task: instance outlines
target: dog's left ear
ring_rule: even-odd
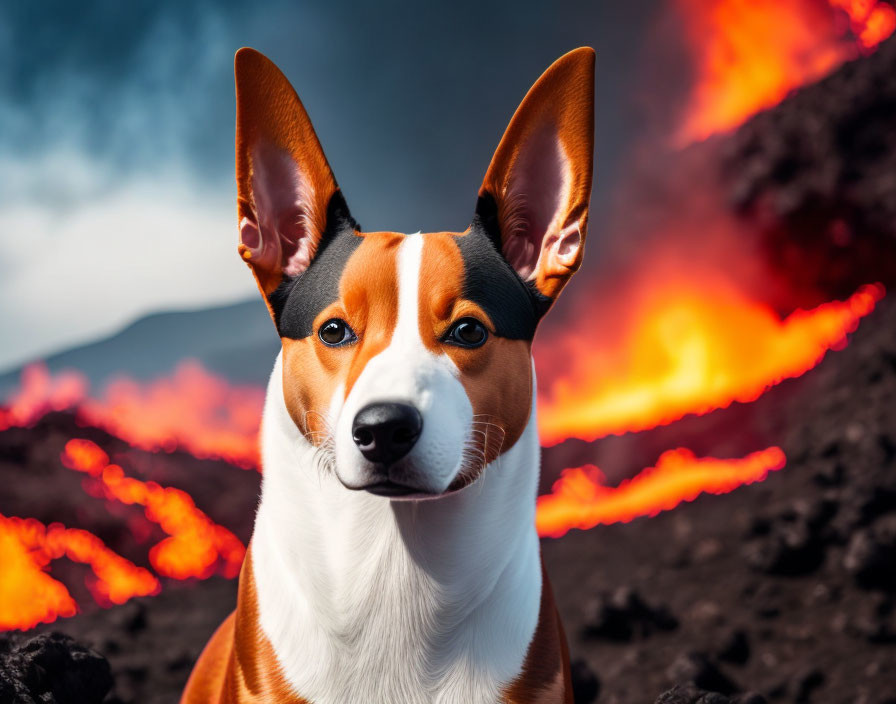
[[[587,47],[571,51],[556,61],[534,84],[515,113],[496,151],[480,189],[476,217],[505,258],[523,279],[532,283],[541,294],[553,301],[582,262],[592,179],[594,116],[594,51]]]
[[[285,277],[296,276],[306,270],[318,250],[331,219],[340,218],[354,225],[309,118],[293,87],[277,67],[261,53],[244,47],[235,55],[236,108],[236,172],[240,236],[239,253],[249,265],[270,308],[270,297]]]

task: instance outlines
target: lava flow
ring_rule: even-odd
[[[0,408],[0,430],[13,426],[29,427],[49,411],[75,409],[80,423],[101,428],[138,448],[150,451],[181,449],[197,457],[219,459],[244,468],[258,468],[257,437],[264,397],[264,389],[249,385],[235,385],[206,371],[195,361],[185,361],[179,365],[172,375],[145,382],[127,378],[114,379],[98,397],[87,396],[87,379],[77,371],[64,371],[52,376],[41,364],[30,365],[23,370],[21,389],[6,402],[7,408]]]
[[[120,604],[135,596],[156,594],[160,588],[158,580],[147,570],[137,566],[106,547],[100,539],[85,530],[69,528],[55,522],[48,527],[33,518],[25,519],[0,515],[0,630],[15,628],[30,628],[41,622],[51,622],[60,616],[72,616],[78,611],[75,603],[65,586],[43,571],[52,560],[66,557],[73,561],[90,565],[96,579],[87,581],[87,585],[96,601],[102,605]]]
[[[125,476],[122,467],[109,463],[109,456],[93,442],[83,439],[74,439],[67,442],[62,458],[64,466],[86,473],[101,482],[106,497],[127,504],[138,504],[146,507],[146,517],[160,526],[170,536],[151,548],[149,555],[150,563],[159,574],[177,579],[185,579],[191,577],[206,578],[212,574],[219,563],[223,576],[233,577],[238,574],[245,551],[244,546],[232,532],[210,520],[196,505],[187,493],[175,488],[163,487],[152,481],[146,482]]]
[[[676,0],[694,64],[695,81],[682,123],[673,141],[680,146],[735,127],[755,113],[778,103],[791,91],[806,83],[820,79],[842,63],[870,51],[896,29],[896,10],[888,3],[877,0],[746,0]]]
[[[564,470],[550,494],[539,497],[537,505],[536,525],[539,536],[560,537],[573,528],[588,529],[600,524],[627,522],[640,516],[652,516],[675,507],[683,501],[693,501],[700,493],[719,494],[730,492],[740,486],[765,479],[768,473],[782,468],[785,463],[785,455],[778,447],[772,447],[740,459],[696,458],[690,450],[682,449],[667,451],[661,455],[655,467],[645,469],[632,479],[622,482],[618,487],[606,487],[603,474],[594,465]]]
[[[568,375],[555,380],[539,404],[539,427],[543,444],[552,445],[569,438],[592,440],[608,435],[640,431],[676,420],[688,414],[703,414],[736,401],[745,402],[757,399],[767,388],[787,378],[799,376],[819,363],[828,350],[841,348],[862,317],[871,312],[884,293],[882,285],[865,286],[845,302],[831,302],[808,311],[796,311],[782,321],[770,307],[751,301],[733,288],[681,280],[656,287],[632,306],[624,334],[597,342],[576,337],[571,357],[575,361]]]
[[[0,431],[13,427],[27,427],[36,422],[48,412],[65,410],[74,407],[86,397],[87,387],[86,378],[78,372],[67,371],[51,376],[46,367],[40,364],[33,364],[24,368],[21,377],[21,385],[18,392],[4,401],[4,406],[0,408]]]

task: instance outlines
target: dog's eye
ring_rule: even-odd
[[[444,342],[467,348],[476,348],[484,344],[488,336],[488,331],[482,323],[473,318],[462,318],[451,326],[451,327],[443,338]]]
[[[335,318],[327,321],[320,327],[318,334],[321,341],[325,344],[332,347],[341,346],[356,341],[357,337],[353,331],[346,322],[340,319]]]

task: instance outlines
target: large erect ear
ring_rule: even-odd
[[[236,111],[236,171],[240,236],[239,253],[252,269],[261,290],[267,299],[285,277],[300,274],[308,267],[327,228],[328,209],[339,189],[306,112],[295,91],[280,70],[266,57],[253,49],[242,48],[235,55]]]
[[[592,179],[594,112],[594,51],[588,47],[577,49],[558,59],[534,84],[515,113],[497,149],[480,189],[477,216],[505,257],[524,280],[531,281],[541,294],[554,299],[582,262]]]

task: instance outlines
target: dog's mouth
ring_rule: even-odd
[[[349,489],[355,491],[365,491],[374,495],[400,501],[421,501],[438,499],[454,493],[459,489],[451,487],[441,492],[428,492],[415,487],[391,480],[381,480],[357,487],[345,485]]]
[[[361,487],[360,489],[378,496],[394,498],[398,497],[403,498],[408,498],[416,496],[433,496],[435,495],[422,492],[419,489],[402,484],[389,480],[381,481]]]

